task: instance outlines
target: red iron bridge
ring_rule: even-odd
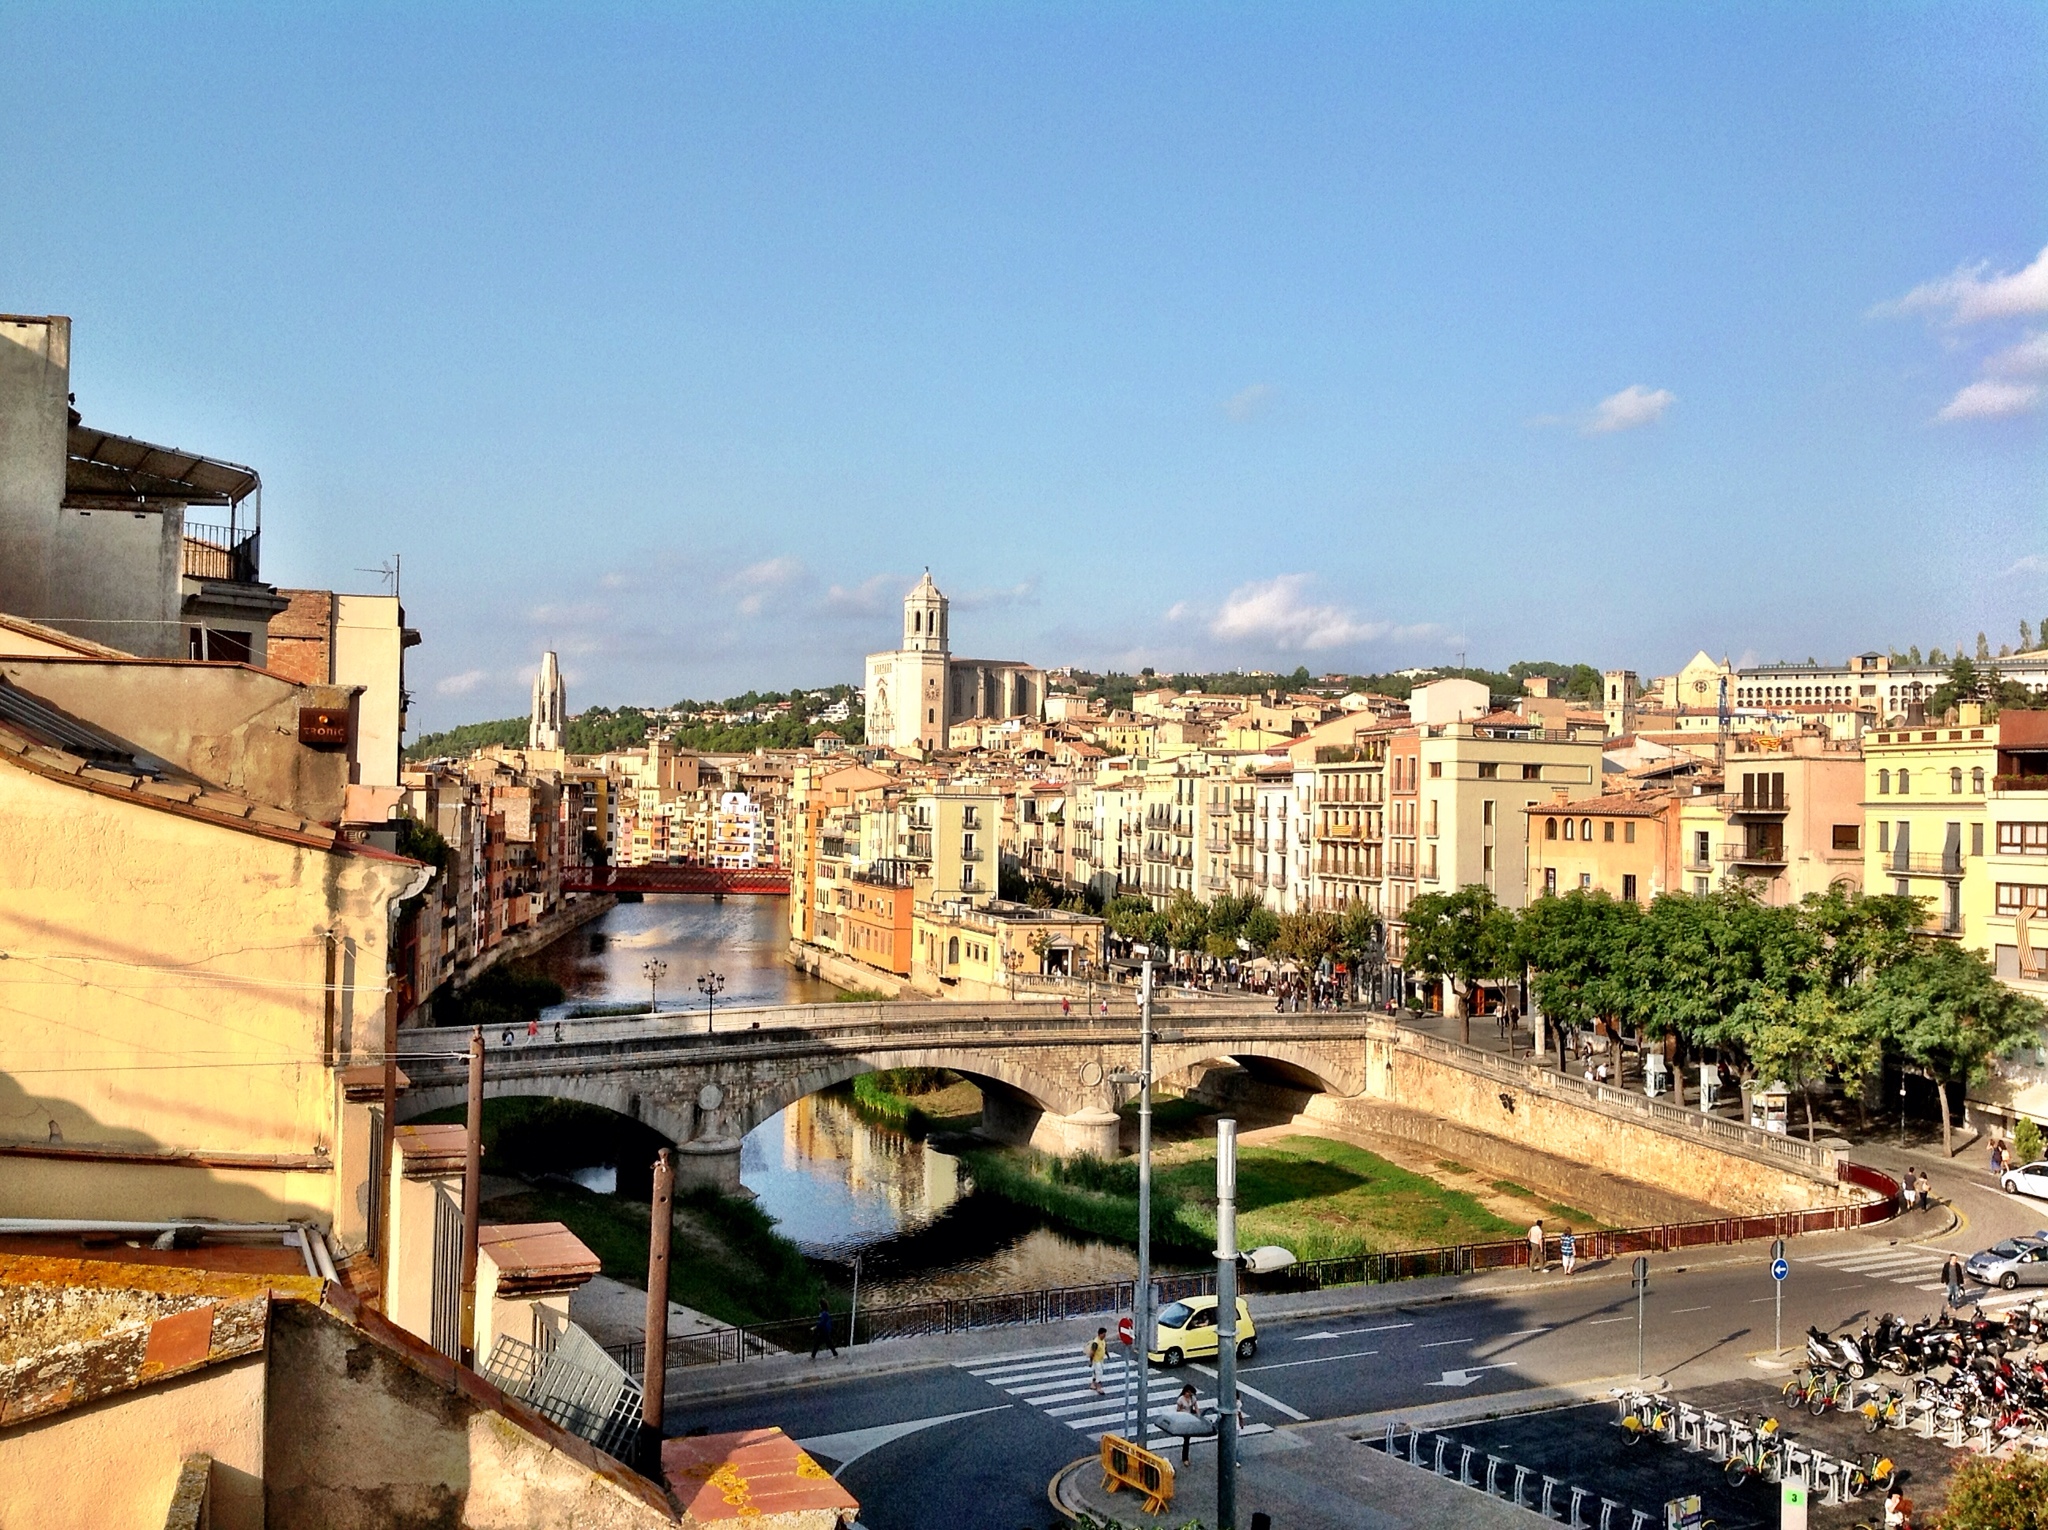
[[[677,893],[753,896],[784,896],[791,890],[788,872],[777,868],[755,869],[724,868],[693,864],[660,864],[628,867],[593,866],[575,867],[564,870],[563,891],[624,894]]]

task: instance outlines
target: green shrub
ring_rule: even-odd
[[[1943,1510],[1932,1523],[1937,1530],[2048,1530],[2048,1460],[2024,1454],[2003,1460],[1971,1454],[1958,1463],[1948,1485]]]
[[[2020,1162],[2031,1162],[2041,1158],[2043,1150],[2043,1135],[2039,1126],[2030,1118],[2021,1118],[2015,1127],[2012,1138],[2013,1150]]]

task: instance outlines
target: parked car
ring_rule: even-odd
[[[2006,1192],[2048,1198],[2048,1160],[2038,1160],[2034,1162],[2006,1169],[1999,1182]]]
[[[1175,1368],[1186,1360],[1214,1356],[1218,1353],[1216,1296],[1200,1296],[1170,1303],[1158,1312],[1155,1340],[1147,1358]],[[1256,1330],[1244,1298],[1236,1299],[1237,1358],[1249,1360],[1256,1353]]]
[[[1965,1273],[1975,1281],[2009,1290],[2023,1284],[2048,1284],[2048,1238],[2037,1234],[2008,1239],[1973,1255],[1965,1262]]]

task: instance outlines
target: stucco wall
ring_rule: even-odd
[[[317,850],[69,787],[0,761],[0,949],[10,953],[0,970],[0,1138],[78,1148],[266,1156],[283,1161],[337,1157],[339,1089],[323,1058],[329,1027],[325,969],[328,931],[337,940],[339,989],[332,998],[332,1041],[342,1055],[380,1042],[387,898],[418,874],[413,864]],[[343,1164],[341,1172],[160,1169],[69,1161],[0,1159],[0,1214],[259,1217],[312,1216],[325,1223],[367,1167]]]
[[[351,694],[340,686],[303,687],[258,669],[200,662],[139,665],[75,658],[0,660],[0,674],[16,685],[213,784],[320,822],[339,822],[350,773],[349,749],[308,747],[298,742],[298,711],[303,706],[350,708]]]
[[[59,504],[64,492],[66,467],[69,319],[0,316],[0,441],[7,443],[0,455],[0,548],[0,609],[35,619],[47,613],[46,584]]]
[[[265,1364],[261,1353],[26,1424],[0,1431],[0,1530],[108,1530],[112,1527],[154,1527],[162,1524],[185,1456],[198,1452],[213,1456],[210,1508],[212,1530],[263,1530],[264,1418]]]
[[[452,1526],[483,1530],[634,1530],[677,1523],[616,1478],[620,1468],[599,1468],[490,1409],[484,1395],[457,1384],[452,1366],[439,1374],[319,1309],[295,1302],[273,1309],[268,1407],[266,1498],[268,1530],[452,1530]]]

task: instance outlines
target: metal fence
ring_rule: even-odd
[[[842,1319],[836,1319],[832,1339],[840,1346],[981,1329],[1042,1324],[1132,1310],[1135,1284],[1129,1280],[872,1307],[858,1312],[858,1333],[849,1337]],[[1899,1186],[1891,1176],[1867,1167],[1843,1163],[1840,1179],[1872,1194],[1861,1204],[1588,1232],[1574,1240],[1580,1259],[1589,1260],[1853,1229],[1897,1215]],[[1465,1275],[1530,1265],[1532,1246],[1527,1239],[1515,1239],[1301,1261],[1276,1275],[1240,1277],[1247,1293],[1293,1293],[1428,1277]],[[670,1335],[667,1356],[671,1367],[742,1363],[777,1353],[807,1353],[816,1337],[815,1319],[792,1320]],[[1156,1276],[1163,1300],[1215,1293],[1214,1270]],[[608,1350],[626,1370],[638,1374],[644,1363],[644,1344],[631,1343]],[[1559,1257],[1559,1239],[1545,1244],[1546,1261]]]

